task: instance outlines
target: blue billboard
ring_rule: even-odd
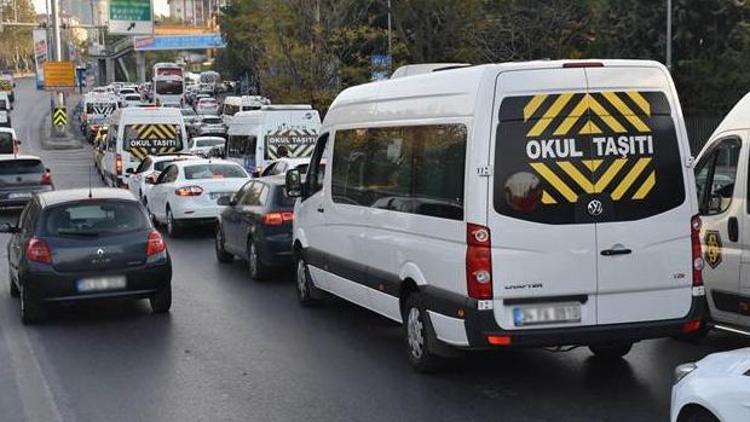
[[[223,48],[227,45],[222,38],[220,33],[208,33],[206,34],[184,35],[167,35],[145,36],[133,36],[133,42],[134,50],[140,51],[177,50]]]

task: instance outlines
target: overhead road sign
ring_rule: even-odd
[[[75,66],[73,62],[67,61],[48,61],[43,64],[44,84],[45,90],[62,90],[76,87]]]
[[[140,35],[153,33],[153,9],[152,0],[109,0],[109,21],[108,28],[110,34],[125,35]]]
[[[211,33],[207,34],[183,35],[147,36],[137,36],[133,37],[133,46],[136,51],[180,50],[225,48],[226,44],[222,38],[220,33]]]
[[[52,114],[52,122],[54,126],[62,127],[67,124],[67,113],[65,107],[55,107]]]

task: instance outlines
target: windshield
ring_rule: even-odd
[[[182,140],[182,135],[178,124],[159,123],[147,123],[145,124],[133,124],[125,126],[123,149],[131,153],[141,160],[150,154],[169,153],[183,149]]]
[[[195,145],[197,147],[207,147],[221,145],[224,143],[224,139],[197,139]]]
[[[13,137],[11,133],[5,132],[0,132],[0,154],[11,154],[14,152],[13,143]]]
[[[190,109],[183,109],[185,108],[181,109],[181,114],[184,116],[194,116],[197,114],[194,110]]]
[[[0,175],[9,175],[26,174],[43,173],[45,172],[45,168],[41,161],[36,159],[19,159],[15,160],[0,161]]]
[[[155,91],[157,94],[170,95],[178,95],[183,93],[183,82],[178,80],[174,81],[155,81]]]
[[[223,120],[221,118],[217,117],[207,117],[209,118],[204,117],[202,120],[203,123],[212,124],[218,124],[223,123]]]
[[[199,165],[185,166],[184,171],[186,180],[192,180],[226,178],[245,178],[250,176],[240,166],[229,164],[201,164]]]
[[[145,215],[137,203],[120,201],[104,200],[97,201],[88,200],[84,202],[75,202],[50,208],[44,215],[42,224],[44,235],[52,237],[57,236],[101,236],[119,234],[147,229],[149,226]]]
[[[132,94],[130,95],[126,95],[125,98],[126,101],[140,101],[140,96],[136,94]]]

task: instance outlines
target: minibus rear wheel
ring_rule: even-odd
[[[421,299],[420,294],[416,292],[409,295],[406,301],[404,308],[403,322],[407,350],[409,361],[412,366],[417,372],[424,373],[431,373],[436,371],[442,367],[444,360],[434,352],[434,347],[432,342],[435,337],[431,323]]]

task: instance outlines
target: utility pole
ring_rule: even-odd
[[[671,72],[672,68],[672,0],[667,0],[667,19],[666,42],[666,66]]]
[[[388,10],[387,20],[387,24],[388,54],[389,59],[388,64],[388,75],[392,74],[393,61],[392,50],[392,19],[391,0],[388,0],[387,6]]]

